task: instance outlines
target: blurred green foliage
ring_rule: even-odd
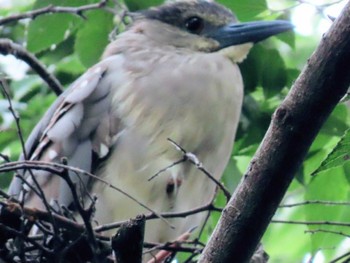
[[[246,91],[240,126],[238,132],[233,155],[223,179],[227,187],[233,192],[261,141],[268,126],[273,112],[286,95],[307,59],[316,46],[318,40],[314,37],[305,37],[290,32],[263,42],[254,47],[248,57],[240,66],[244,80]],[[71,14],[47,14],[30,21],[7,24],[0,29],[0,37],[10,38],[19,44],[26,44],[28,50],[34,53],[56,75],[63,85],[67,86],[90,66],[97,62],[109,40],[109,34],[115,26],[115,19],[112,14],[103,10],[84,12],[86,20]],[[349,167],[348,160],[350,115],[348,105],[339,104],[312,145],[309,153],[284,199],[283,203],[303,202],[307,200],[330,201],[349,201]],[[322,225],[312,226],[289,224],[278,224],[272,223],[263,238],[263,243],[270,256],[270,262],[306,262],[316,253],[320,251],[326,262],[347,251],[339,249],[346,237],[332,233],[317,232],[313,234],[305,233],[306,230],[326,230],[350,235],[350,229],[343,227]],[[33,71],[29,70],[22,80],[9,80],[11,97],[15,110],[19,113],[22,132],[26,138],[35,125],[56,97]],[[285,208],[280,208],[275,215],[276,219],[304,221],[328,221],[349,222],[349,210],[347,206],[316,204],[311,204]],[[247,21],[261,19],[288,19],[293,9],[287,8],[290,1],[286,1],[286,9],[282,12],[271,12],[265,0],[251,0],[243,1],[221,0],[220,2],[235,11],[240,21]],[[7,155],[12,161],[16,160],[21,152],[21,148],[14,121],[5,98],[0,96],[0,153]],[[0,9],[0,16],[7,16],[14,12],[23,12],[49,5],[74,6],[96,2],[91,0],[38,0],[33,3],[24,1],[10,9]],[[159,4],[162,0],[124,0],[125,4],[133,11]],[[213,213],[201,238],[205,243],[219,218],[219,213]],[[0,187],[6,190],[11,174],[1,174],[0,179]],[[217,207],[225,206],[225,197],[219,193],[216,202]],[[185,254],[179,256],[180,261],[187,259]],[[3,65],[0,56],[0,75]]]

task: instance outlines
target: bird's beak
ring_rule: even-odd
[[[219,49],[231,46],[247,43],[255,43],[263,40],[271,36],[293,29],[293,26],[290,22],[281,20],[277,20],[273,21],[258,21],[243,23],[236,23],[227,25],[219,28],[211,32],[206,36],[214,39],[220,43]]]

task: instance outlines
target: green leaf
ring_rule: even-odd
[[[289,32],[285,32],[281,34],[276,35],[277,38],[288,45],[293,49],[295,48],[295,33],[292,31],[287,31]]]
[[[61,73],[67,73],[75,75],[81,74],[84,72],[85,68],[81,63],[77,56],[75,55],[69,55],[71,56],[67,56],[62,60],[58,63],[57,63],[55,71]]]
[[[82,21],[82,19],[73,14],[59,13],[54,14],[48,14],[42,15],[36,18],[30,22],[28,30],[27,41],[27,47],[29,51],[36,53],[45,50],[49,48],[53,48],[68,37],[72,31],[74,31],[77,27]],[[86,4],[87,0],[37,0],[33,8],[34,9],[45,7],[49,5],[60,6],[77,6],[81,5]]]
[[[279,92],[286,86],[287,82],[287,74],[284,62],[278,51],[274,49],[266,49],[264,55],[264,66],[262,69],[262,75],[261,84],[263,87],[265,96],[268,98],[274,96]]]
[[[274,263],[288,263],[303,262],[303,259],[310,250],[311,244],[310,239],[311,238],[305,235],[305,231],[308,228],[304,225],[278,224],[271,223],[268,228],[263,237],[262,242],[265,250],[269,254],[270,258],[269,262]],[[275,217],[279,219],[294,220],[303,220],[303,209],[299,208],[293,208],[293,210],[289,209],[279,209]]]
[[[250,21],[257,17],[259,14],[267,10],[267,5],[266,0],[247,0],[243,1],[233,0],[221,0],[217,2],[219,2],[225,6],[231,9],[237,16],[240,21]]]
[[[338,136],[340,137],[344,135],[349,126],[349,110],[347,106],[343,104],[338,104],[334,110],[333,111],[331,115],[323,126],[321,132],[328,135],[333,136]]]
[[[288,79],[287,70],[285,66],[284,62],[279,52],[275,49],[269,49],[261,45],[255,45],[252,49],[246,60],[239,66],[241,70],[244,82],[245,91],[250,92],[254,91],[258,86],[262,86],[264,93],[265,97],[269,98],[275,95],[281,91],[287,84]]]
[[[343,170],[341,167],[337,167],[318,174],[314,176],[307,188],[305,196],[305,200],[330,201],[346,201],[348,196],[348,190],[349,186]],[[346,222],[349,220],[344,216],[344,212],[348,209],[346,206],[332,205],[311,205],[305,206],[305,215],[307,221],[320,221],[324,222],[327,221]],[[328,233],[319,232],[311,235],[313,253],[321,249],[324,254],[330,256],[335,252],[328,249],[331,247],[336,247],[343,241],[344,237],[339,235]],[[315,230],[319,229],[342,232],[348,231],[348,228],[323,224],[324,225],[308,225],[309,230]]]
[[[124,1],[130,11],[136,11],[149,8],[149,7],[153,6],[157,6],[163,3],[165,1],[163,0],[150,0],[146,1],[132,0],[126,0]]]
[[[11,86],[14,92],[14,100],[25,102],[29,95],[30,98],[31,93],[38,87],[42,85],[44,85],[42,79],[41,79],[36,75],[26,75],[22,80],[11,82]]]
[[[288,31],[281,34],[276,35],[277,38],[282,41],[288,45],[293,49],[295,49],[295,32],[293,31]],[[277,17],[276,20],[285,20],[290,21],[291,19],[291,15],[290,11],[286,11],[288,12],[284,12],[283,15]]]
[[[239,65],[243,77],[244,87],[246,93],[254,91],[259,84],[260,75],[261,71],[262,63],[261,56],[259,55],[263,54],[263,49],[261,45],[255,45],[251,50],[246,59],[241,63]]]
[[[225,169],[224,175],[223,176],[222,181],[227,189],[232,193],[233,193],[237,186],[241,178],[242,173],[240,171],[238,167],[238,164],[235,158],[231,158],[229,162],[229,163]]]
[[[86,14],[87,20],[84,24],[82,28],[78,31],[76,40],[75,45],[75,49],[81,62],[85,67],[89,67],[97,62],[102,54],[105,48],[108,43],[108,37],[113,28],[113,15],[109,13],[104,12],[100,10],[91,11]]]
[[[333,150],[313,173],[314,175],[326,170],[340,166],[342,166],[347,162],[350,160],[350,129],[345,132],[345,133]]]

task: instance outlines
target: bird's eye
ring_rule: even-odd
[[[188,18],[185,22],[185,26],[186,28],[190,33],[199,34],[202,30],[204,26],[204,22],[202,18],[196,16]]]

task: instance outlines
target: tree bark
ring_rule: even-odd
[[[142,253],[144,237],[145,225],[145,215],[140,215],[134,219],[130,219],[127,223],[123,224],[116,234],[112,240],[112,248],[115,254],[116,262],[119,263],[142,263]]]
[[[308,61],[306,66],[296,81],[288,95],[275,112],[268,130],[263,141],[251,162],[239,186],[225,208],[217,225],[199,261],[212,263],[219,262],[248,262],[259,242],[296,172],[300,166],[310,146],[321,127],[339,101],[345,94],[350,84],[350,2],[348,2],[342,13],[323,37],[317,49]]]

